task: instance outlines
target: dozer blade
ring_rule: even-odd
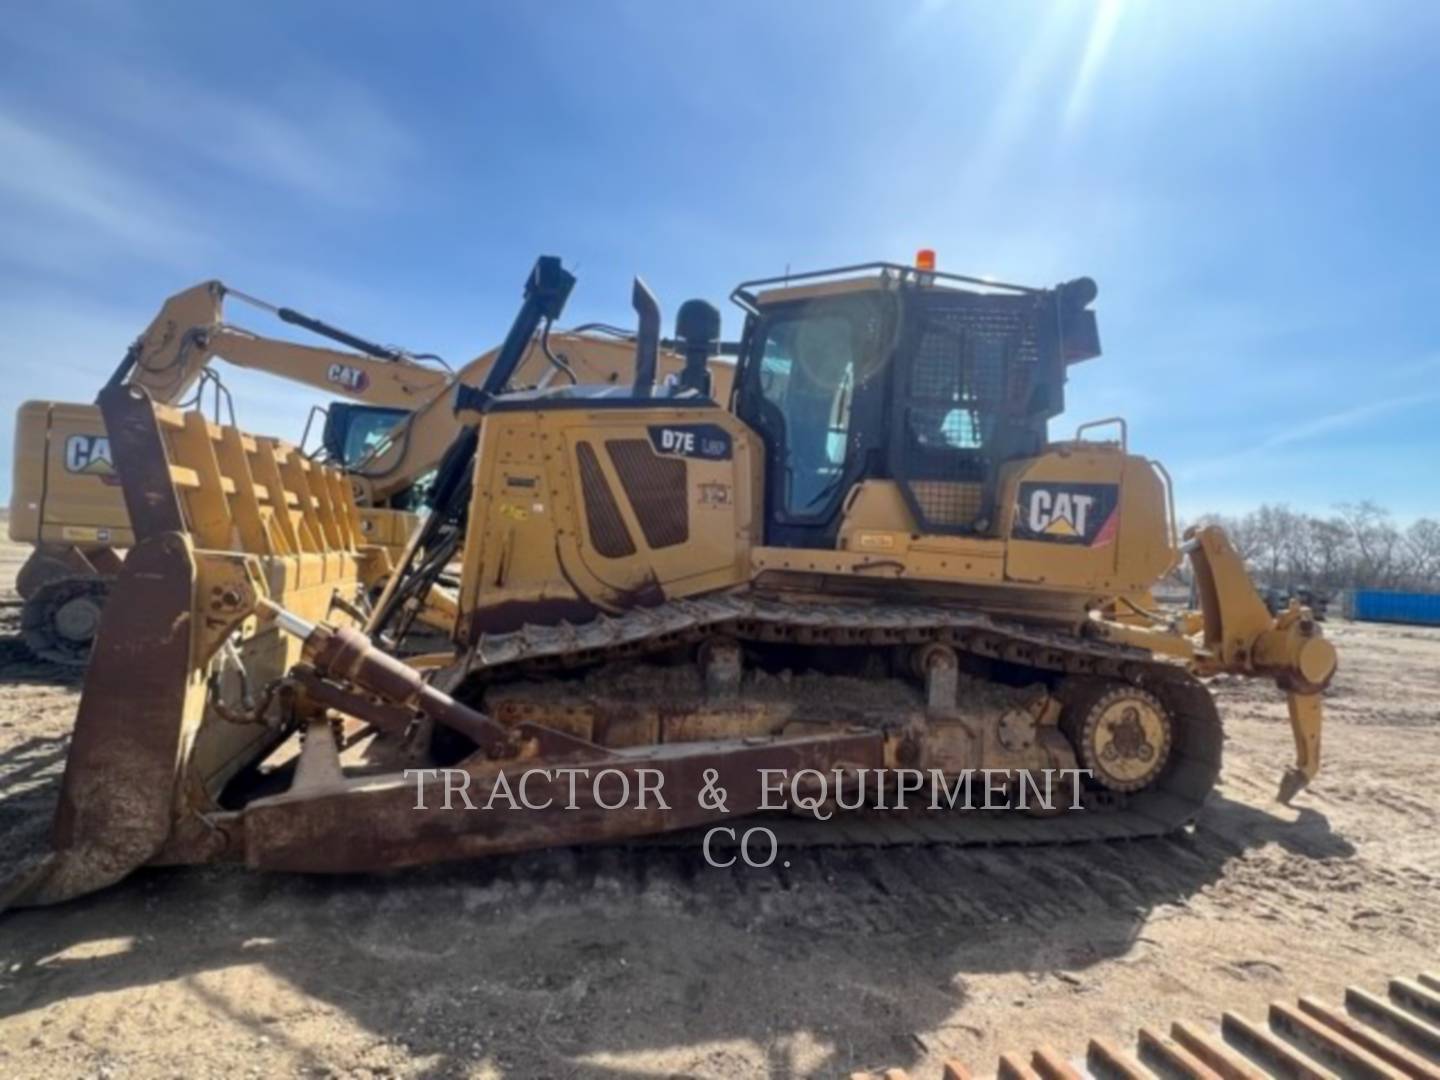
[[[55,903],[108,886],[147,862],[200,862],[223,855],[228,840],[219,796],[227,783],[276,745],[281,733],[220,711],[284,674],[299,656],[299,646],[273,629],[261,630],[252,612],[259,597],[268,596],[312,618],[327,614],[332,596],[355,591],[362,562],[358,516],[349,487],[337,472],[309,461],[292,446],[208,422],[201,415],[155,406],[137,388],[121,386],[103,391],[100,401],[135,538],[105,607],[89,665],[62,781],[50,852],[39,857],[0,889],[0,907]],[[215,694],[215,657],[224,649],[231,660],[222,694]],[[235,670],[247,673],[237,690]]]
[[[184,535],[171,532],[139,543],[130,553],[106,607],[89,666],[67,760],[53,835],[54,850],[0,892],[0,908],[14,904],[37,905],[63,901],[111,885],[158,854],[170,833],[175,783],[181,760],[191,634],[191,601],[195,567]]]
[[[191,609],[195,574],[181,504],[171,478],[161,431],[144,397],[124,388],[101,396],[115,459],[125,465],[122,482],[138,541],[127,557],[101,619],[67,759],[53,833],[53,851],[0,891],[0,905],[55,903],[110,885],[155,855],[170,833],[172,800],[179,757],[191,644]]]

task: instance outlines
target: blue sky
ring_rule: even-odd
[[[1440,3],[1418,2],[829,2],[203,5],[155,3],[11,5],[0,25],[0,355],[5,375],[0,485],[8,498],[13,407],[28,397],[88,400],[167,295],[212,276],[370,336],[466,361],[503,335],[535,254],[560,254],[581,276],[566,319],[628,321],[628,277],[641,272],[672,314],[685,297],[709,296],[739,325],[724,296],[746,277],[937,249],[942,268],[1043,285],[1087,273],[1097,279],[1104,358],[1074,369],[1059,434],[1085,418],[1126,414],[1133,446],[1168,464],[1185,513],[1238,511],[1269,500],[1323,512],[1338,501],[1375,498],[1404,518],[1440,512],[1440,317],[1436,299]],[[297,437],[314,396],[266,377],[226,372],[244,427]],[[236,321],[267,333],[285,329],[236,307]]]

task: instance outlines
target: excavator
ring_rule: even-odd
[[[109,383],[141,386],[155,403],[199,407],[208,394],[215,417],[227,410],[233,426],[233,403],[211,361],[218,358],[236,367],[261,371],[350,401],[333,401],[326,407],[318,454],[349,472],[362,508],[360,526],[367,538],[398,553],[410,531],[418,492],[455,434],[456,422],[447,402],[456,380],[480,378],[494,360],[494,349],[454,372],[439,356],[378,344],[289,307],[278,305],[210,280],[173,295],[127,351]],[[86,663],[109,585],[120,568],[121,554],[133,541],[106,429],[96,405],[30,400],[18,412],[9,535],[34,549],[15,579],[22,600],[22,636],[29,650],[40,659],[76,667]],[[572,381],[612,382],[628,371],[633,351],[622,329],[596,325],[533,343],[515,378],[540,386],[559,375]],[[347,350],[313,346],[262,335],[225,321],[223,304],[230,297],[341,345]],[[667,349],[660,357],[665,373],[678,368],[678,358]]]
[[[1054,843],[1162,835],[1191,825],[1220,774],[1223,730],[1204,677],[1224,673],[1273,681],[1287,702],[1297,752],[1277,795],[1288,802],[1320,768],[1321,695],[1337,667],[1336,651],[1300,604],[1272,616],[1220,528],[1177,531],[1169,479],[1161,464],[1131,451],[1119,420],[1052,440],[1070,367],[1101,355],[1091,279],[1035,288],[938,271],[931,256],[909,264],[874,262],[741,283],[730,295],[745,317],[729,394],[711,376],[721,346],[719,310],[701,299],[681,305],[673,342],[683,362],[674,379],[657,380],[661,316],[657,299],[637,277],[631,380],[513,389],[520,363],[561,315],[576,278],[548,255],[534,264],[511,330],[481,379],[460,381],[449,403],[457,423],[414,529],[377,595],[363,586],[381,550],[363,537],[352,486],[333,464],[152,400],[142,387],[115,383],[99,396],[135,538],[117,577],[86,674],[50,849],[0,889],[0,906],[55,903],[109,886],[143,865],[238,861],[258,870],[352,873],[570,844],[659,842],[775,809],[775,785],[789,783],[789,809],[825,810],[775,822],[789,842],[893,844]],[[914,774],[946,783],[979,770],[1005,792],[1046,770],[1079,776],[1074,803],[1016,810],[887,803],[866,778]],[[1188,557],[1200,610],[1167,614],[1135,601]],[[440,648],[405,652],[430,594],[451,599],[448,635]]]

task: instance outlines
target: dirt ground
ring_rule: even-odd
[[[0,915],[0,1076],[709,1077],[842,1075],[853,1069],[903,1065],[923,1075],[951,1055],[987,1071],[999,1050],[1049,1043],[1077,1055],[1091,1033],[1129,1041],[1137,1025],[1179,1016],[1214,1022],[1223,1008],[1258,1016],[1270,998],[1310,991],[1333,999],[1342,986],[1434,966],[1440,928],[1440,631],[1330,622],[1343,664],[1329,699],[1325,772],[1291,811],[1270,801],[1292,747],[1281,699],[1272,688],[1223,679],[1215,687],[1228,731],[1223,783],[1193,834],[1164,840],[1050,849],[786,851],[790,868],[711,870],[692,849],[562,851],[369,878],[323,879],[208,868],[144,871],[109,891],[62,907]],[[13,593],[0,610],[0,875],[45,839],[79,689],[76,676],[23,658]],[[14,574],[16,549],[4,549],[0,574]]]

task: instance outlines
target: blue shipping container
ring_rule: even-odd
[[[1353,594],[1351,617],[1358,620],[1431,625],[1440,625],[1440,594],[1390,592],[1378,590],[1356,590]]]

